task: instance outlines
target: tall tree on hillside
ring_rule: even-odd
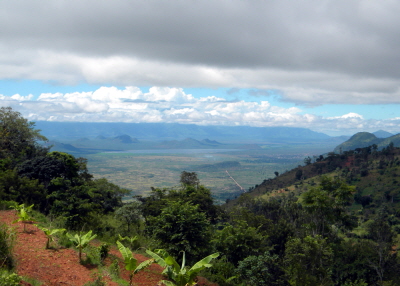
[[[0,159],[12,159],[15,163],[10,167],[14,167],[16,163],[30,157],[39,152],[46,153],[47,149],[40,147],[37,143],[37,141],[47,141],[47,138],[40,134],[40,130],[34,129],[35,124],[22,117],[19,112],[13,111],[11,107],[0,107]]]

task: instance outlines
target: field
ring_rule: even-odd
[[[291,169],[301,163],[305,156],[310,153],[310,146],[301,148],[297,147],[286,148],[274,146],[264,146],[260,149],[228,149],[224,150],[218,149],[189,149],[141,150],[114,152],[107,152],[87,155],[89,171],[97,178],[103,177],[116,184],[132,191],[130,195],[145,195],[149,193],[152,187],[159,188],[171,188],[179,185],[180,172],[185,171],[196,172],[202,184],[211,189],[217,201],[222,204],[227,198],[232,198],[244,191],[231,179],[232,176],[245,191],[264,180],[275,176],[274,172],[283,172]]]

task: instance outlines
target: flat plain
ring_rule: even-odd
[[[255,149],[181,149],[133,150],[129,151],[107,152],[87,155],[89,171],[97,178],[103,177],[116,184],[131,191],[130,195],[124,199],[128,199],[135,195],[148,195],[152,188],[170,188],[179,187],[180,175],[182,171],[196,172],[202,184],[211,190],[217,202],[222,204],[227,198],[232,198],[269,178],[273,178],[276,172],[281,173],[294,167],[301,163],[306,156],[318,155],[331,150],[309,145],[303,146],[275,146],[266,145]]]

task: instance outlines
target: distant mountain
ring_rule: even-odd
[[[111,139],[114,141],[118,141],[116,142],[127,144],[138,143],[139,141],[135,138],[133,138],[128,135],[124,134],[124,135],[117,136]]]
[[[206,141],[205,140],[199,141],[195,139],[191,138],[187,138],[183,140],[178,141],[180,140],[165,141],[158,145],[158,148],[175,149],[194,149],[212,147],[213,147],[219,144],[211,143],[209,143],[210,140]]]
[[[341,151],[346,151],[353,150],[357,148],[362,148],[370,146],[376,144],[380,150],[381,149],[388,146],[392,141],[395,147],[400,147],[400,134],[394,135],[387,138],[379,138],[375,135],[371,133],[367,132],[359,132],[354,135],[348,140],[337,146],[334,150],[334,152],[338,153]]]
[[[393,136],[394,134],[388,132],[383,130],[378,130],[378,131],[371,133],[373,134],[378,138],[387,138]]]
[[[209,145],[221,145],[223,144],[215,140],[204,139],[200,141],[203,143]]]
[[[54,141],[49,141],[44,144],[46,146],[52,146],[51,149],[51,151],[67,152],[67,153],[76,154],[80,154],[85,152],[82,150],[69,144],[66,144]]]
[[[316,132],[306,128],[284,127],[261,127],[239,126],[202,126],[191,124],[161,123],[99,123],[77,122],[60,122],[38,121],[35,126],[43,131],[40,133],[52,140],[64,141],[68,140],[72,141],[84,137],[91,139],[101,136],[107,138],[126,135],[143,140],[155,141],[156,140],[182,140],[189,137],[198,140],[205,138],[211,138],[208,140],[216,140],[220,142],[227,143],[307,143],[311,142],[329,140],[331,137],[325,134]]]

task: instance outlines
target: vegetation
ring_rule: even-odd
[[[133,274],[153,262],[162,265],[167,280],[163,280],[164,285],[195,285],[197,275],[202,275],[222,285],[400,285],[400,262],[397,251],[398,239],[400,232],[400,149],[391,144],[381,149],[375,145],[304,159],[304,165],[286,172],[275,172],[275,178],[266,180],[239,197],[221,206],[216,205],[210,189],[203,185],[195,172],[181,172],[180,184],[170,189],[152,188],[148,196],[135,196],[125,203],[121,200],[129,192],[103,179],[94,179],[86,167],[86,160],[61,152],[50,152],[35,142],[43,139],[31,124],[21,119],[19,114],[3,108],[0,115],[16,129],[0,124],[0,131],[5,137],[0,145],[0,199],[5,206],[5,201],[14,201],[19,209],[21,221],[30,221],[21,210],[27,214],[27,205],[46,219],[51,217],[56,229],[68,229],[68,237],[77,247],[82,262],[82,250],[95,237],[106,243],[128,236],[131,250],[120,242],[116,242],[124,258],[125,267],[131,274],[130,281],[132,285]],[[150,260],[138,266],[131,249],[162,249],[154,252],[147,250]],[[12,267],[11,251],[6,249],[2,255],[3,266]],[[27,140],[13,134],[20,127]],[[105,257],[108,250],[104,247],[103,251]],[[10,237],[6,233],[4,242]]]
[[[148,250],[146,251],[160,266],[165,267],[163,273],[166,274],[169,279],[173,281],[173,282],[165,280],[159,281],[167,286],[186,286],[196,285],[196,279],[199,272],[204,269],[212,266],[210,263],[212,259],[216,258],[220,255],[217,253],[212,254],[202,259],[196,263],[190,268],[186,267],[185,251],[183,252],[182,265],[180,266],[173,257],[169,255],[166,251],[161,249],[155,252]]]
[[[137,266],[137,261],[134,257],[131,251],[121,243],[122,242],[117,241],[118,248],[124,260],[125,269],[129,271],[130,272],[129,279],[129,286],[133,285],[132,283],[133,275],[139,271],[147,267],[155,261],[152,259],[147,260],[138,265]]]
[[[97,235],[96,234],[92,235],[92,231],[90,231],[85,234],[81,234],[81,233],[73,235],[69,233],[67,233],[67,236],[74,245],[78,248],[79,254],[79,259],[81,263],[82,261],[82,250],[89,245],[89,242],[94,239]]]

